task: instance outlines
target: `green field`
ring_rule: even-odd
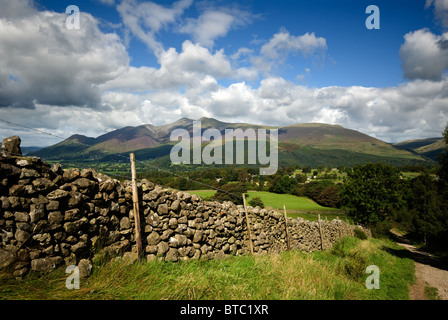
[[[288,217],[295,218],[300,217],[308,220],[313,221],[318,219],[318,214],[320,214],[322,218],[331,220],[337,217],[346,220],[343,210],[334,208],[330,208],[321,206],[312,200],[306,197],[300,197],[288,194],[279,194],[262,191],[247,191],[248,196],[247,201],[259,196],[267,209],[281,210],[283,213],[283,205],[286,206]],[[188,193],[197,195],[202,198],[210,198],[217,192],[213,190],[189,190]]]

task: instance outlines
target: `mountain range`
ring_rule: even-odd
[[[380,161],[396,165],[409,164],[434,164],[438,154],[444,150],[443,138],[436,138],[407,141],[395,144],[390,144],[360,132],[335,125],[316,123],[297,124],[280,127],[258,125],[243,123],[227,123],[211,118],[200,118],[202,131],[211,128],[217,129],[224,135],[224,129],[268,129],[278,129],[279,151],[279,165],[290,165],[295,164],[315,166],[322,165],[332,166],[353,165]],[[62,161],[122,161],[124,156],[129,159],[128,153],[134,152],[137,160],[150,160],[165,164],[170,161],[169,155],[172,148],[177,142],[170,141],[171,132],[175,129],[186,129],[192,136],[193,124],[193,119],[183,118],[173,123],[160,126],[156,126],[149,124],[133,127],[129,126],[114,130],[95,138],[77,134],[61,142],[28,154],[40,157],[45,160]]]

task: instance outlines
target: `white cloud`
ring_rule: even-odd
[[[442,73],[448,68],[448,48],[446,45],[448,41],[448,32],[439,37],[426,29],[421,29],[416,31],[407,33],[404,37],[405,42],[400,49],[400,57],[402,61],[402,67],[405,77],[409,79],[423,79],[439,81],[442,77]]]
[[[427,0],[425,6],[425,8],[429,8],[429,7],[433,6],[434,14],[437,20],[446,28],[448,28],[448,0]]]
[[[80,29],[67,29],[64,24],[68,15],[45,11],[23,18],[17,18],[13,20],[0,19],[0,107],[11,106],[33,108],[36,103],[63,106],[85,106],[93,108],[101,107],[101,93],[98,86],[107,81],[116,77],[130,61],[126,51],[119,38],[116,34],[105,34],[98,29],[98,21],[88,13],[81,13],[80,18]]]
[[[284,64],[290,56],[300,54],[307,59],[311,59],[312,63],[319,67],[322,67],[325,60],[325,53],[327,49],[326,39],[322,37],[316,37],[314,32],[296,36],[289,33],[286,29],[282,29],[281,31],[273,35],[269,40],[261,46],[259,55],[252,55],[250,58],[252,65],[260,74],[270,74],[274,68]]]
[[[115,4],[115,0],[100,0],[98,1],[105,5],[112,6]]]
[[[269,42],[263,45],[261,49],[261,55],[271,59],[284,59],[289,54],[295,54],[300,53],[306,57],[314,53],[319,50],[326,50],[326,39],[321,37],[316,37],[314,33],[306,33],[300,36],[291,35],[287,30],[282,30],[271,38]]]
[[[179,53],[173,48],[160,52],[158,60],[160,68],[146,67],[139,67],[141,68],[130,67],[118,77],[113,79],[101,87],[104,89],[126,89],[135,91],[160,90],[174,89],[182,87],[192,88],[202,84],[206,78],[224,78],[232,76],[232,68],[226,56],[222,50],[212,53],[207,49],[198,44],[194,44],[187,39],[182,45],[182,51]]]
[[[13,0],[15,1],[7,0],[0,0],[0,19],[6,19],[11,20],[9,19],[23,18],[28,17],[35,14],[38,11],[34,7],[34,0]]]
[[[171,8],[162,6],[153,2],[141,2],[134,0],[124,0],[116,7],[128,32],[135,36],[141,41],[147,45],[149,49],[153,50],[154,54],[157,56],[164,51],[163,44],[156,39],[156,35],[162,28],[166,28],[175,22],[183,13],[187,8],[191,6],[193,0],[181,0],[172,4]]]
[[[331,124],[338,124],[342,122],[344,118],[348,117],[347,116],[346,112],[343,111],[338,109],[331,109],[327,107],[323,107],[323,108],[319,110],[316,116],[314,117],[312,122]]]
[[[252,21],[254,16],[249,12],[237,9],[222,8],[216,9],[211,9],[209,8],[196,19],[189,18],[185,24],[178,30],[182,33],[191,34],[194,40],[204,46],[209,47],[213,47],[215,39],[225,36],[231,30],[247,25]]]

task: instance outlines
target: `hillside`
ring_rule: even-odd
[[[338,125],[332,125],[316,123],[308,124],[297,124],[280,128],[279,133],[279,141],[303,147],[308,147],[327,150],[341,150],[387,157],[393,156],[410,159],[419,158],[405,150],[394,148],[390,144],[357,131],[344,128]]]
[[[209,128],[216,128],[224,135],[225,129],[270,129],[277,128],[279,132],[279,157],[280,165],[300,164],[305,165],[317,165],[321,164],[335,166],[360,164],[372,161],[381,161],[396,164],[415,162],[427,163],[428,159],[413,151],[399,146],[395,146],[357,131],[345,128],[341,126],[318,123],[297,124],[281,127],[262,126],[244,123],[228,123],[210,118],[200,118],[203,131]],[[176,143],[170,141],[170,134],[175,129],[186,129],[192,136],[193,120],[184,118],[173,123],[161,126],[155,126],[150,124],[133,127],[129,126],[112,131],[95,138],[79,135],[75,135],[55,145],[40,150],[31,154],[47,160],[70,161],[80,160],[87,161],[113,161],[117,158],[116,154],[125,154],[134,151],[138,160],[156,159],[160,163],[170,162],[169,155],[172,145]]]
[[[432,159],[436,161],[438,160],[438,154],[443,153],[445,149],[445,145],[442,137],[438,138],[430,138],[424,139],[410,140],[394,144],[395,147],[405,150],[411,151],[422,156]]]

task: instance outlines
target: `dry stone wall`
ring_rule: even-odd
[[[12,156],[3,150],[0,156],[0,269],[7,267],[16,276],[21,276],[30,271],[50,271],[61,265],[88,265],[95,254],[110,256],[118,254],[135,255],[135,229],[131,181],[121,182],[90,169],[79,170],[75,169],[64,170],[57,164],[51,166],[34,157]],[[144,179],[138,182],[141,232],[145,257],[149,260],[156,259],[171,261],[220,258],[229,255],[242,255],[250,252],[249,240],[244,209],[229,202],[220,203],[204,201],[195,195],[161,187]],[[254,252],[258,254],[283,251],[287,248],[284,216],[277,212],[264,209],[248,207]],[[287,218],[291,248],[310,252],[322,249],[318,222]],[[355,227],[340,220],[320,221],[323,238],[323,249],[328,248],[341,237],[354,234]]]

